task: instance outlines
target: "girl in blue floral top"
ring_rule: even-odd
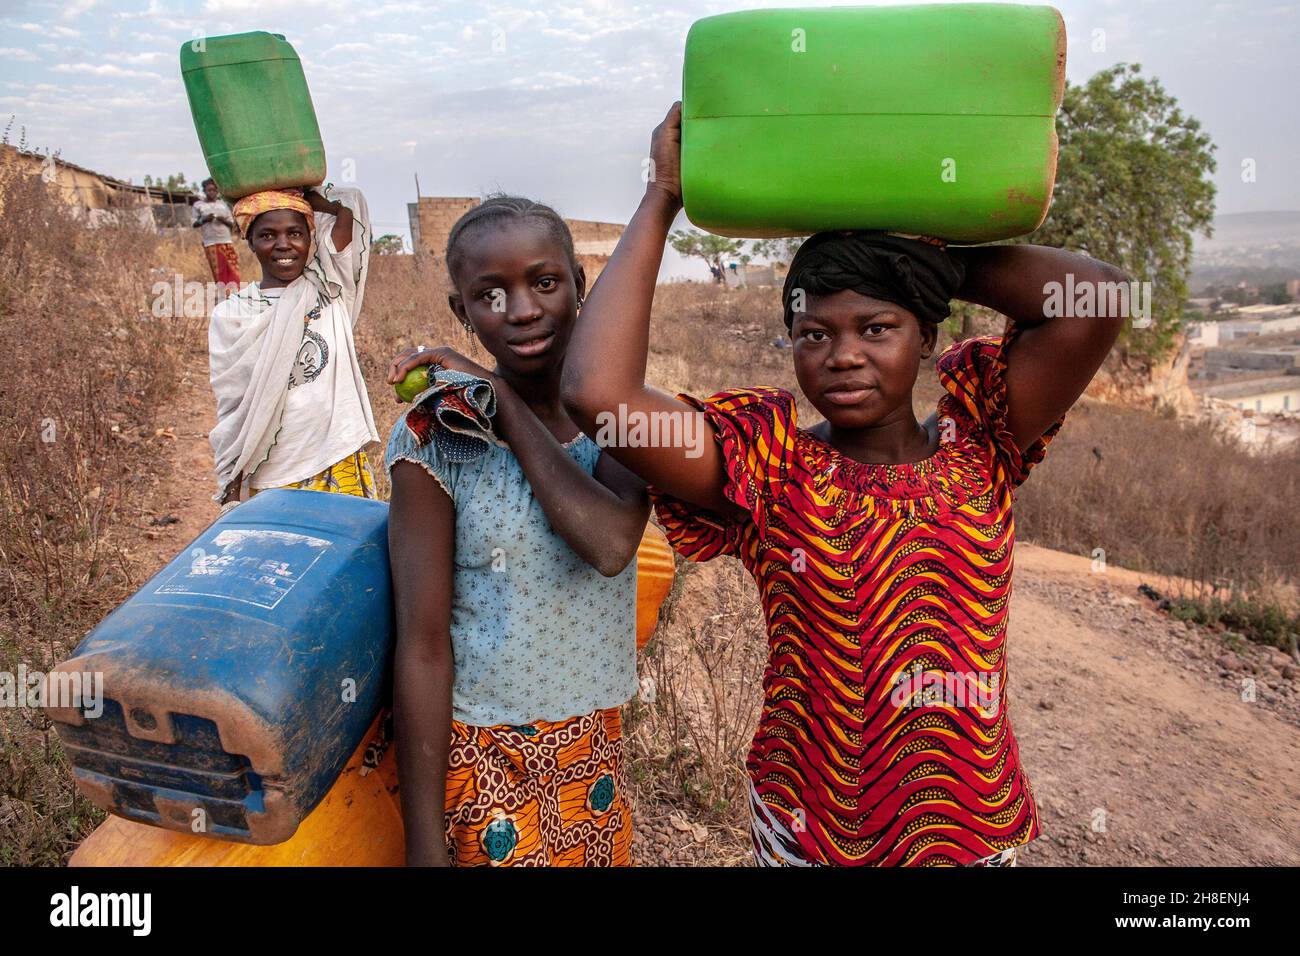
[[[446,258],[453,288],[448,305],[496,362],[491,371],[448,348],[407,350],[390,367],[390,382],[398,382],[413,368],[430,365],[434,384],[394,426],[385,456],[391,477],[390,548],[397,620],[394,702],[397,753],[408,865],[627,865],[632,823],[623,796],[619,708],[635,691],[635,561],[649,507],[643,483],[602,451],[574,425],[559,400],[563,360],[586,285],[568,228],[551,208],[517,197],[493,197],[467,213],[450,232]],[[439,421],[442,401],[473,415],[472,401],[495,406],[490,429],[480,437],[449,434]],[[481,382],[492,388],[486,403]]]

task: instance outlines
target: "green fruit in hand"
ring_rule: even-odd
[[[429,387],[430,366],[420,366],[408,372],[402,381],[394,386],[397,394],[401,399],[407,402],[412,402],[418,395]]]

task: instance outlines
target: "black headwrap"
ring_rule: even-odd
[[[863,295],[900,304],[915,314],[919,320],[938,324],[950,315],[949,302],[965,278],[964,267],[941,246],[921,239],[906,238],[879,231],[821,232],[806,240],[793,258],[782,293],[787,329],[792,326],[794,315],[792,307],[795,290],[802,289],[805,295],[825,295],[850,288]]]

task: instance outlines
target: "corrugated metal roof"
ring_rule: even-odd
[[[116,189],[159,198],[166,202],[176,204],[183,203],[191,203],[197,200],[197,195],[190,191],[171,191],[157,187],[138,185],[103,174],[64,159],[60,156],[49,156],[37,152],[20,150],[12,146],[7,147],[19,156],[34,159],[42,163],[51,158],[57,165],[93,176]]]

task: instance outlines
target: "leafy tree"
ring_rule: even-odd
[[[668,240],[672,248],[681,255],[688,257],[696,257],[704,259],[709,266],[720,271],[723,267],[722,263],[724,258],[737,259],[742,262],[748,262],[753,257],[744,251],[744,241],[692,230],[676,230],[669,235]]]
[[[374,240],[373,251],[378,254],[383,255],[401,254],[404,250],[404,245],[403,240],[399,235],[393,234],[386,234]]]
[[[1179,334],[1191,267],[1194,233],[1211,234],[1215,188],[1209,176],[1215,169],[1214,146],[1195,118],[1186,115],[1156,79],[1142,78],[1137,64],[1120,64],[1096,74],[1083,86],[1067,85],[1056,125],[1060,144],[1056,184],[1048,218],[1036,232],[1020,240],[1072,248],[1121,267],[1137,282],[1151,282],[1152,326],[1144,329],[1126,329],[1118,345],[1124,359],[1152,363],[1167,353]]]
[[[183,172],[170,175],[165,178],[161,177],[155,178],[149,175],[145,175],[143,182],[146,187],[173,192],[193,192],[202,196],[202,190],[199,184],[188,180]]]
[[[752,241],[752,249],[754,253],[774,263],[789,265],[806,237],[788,237],[761,239]]]

